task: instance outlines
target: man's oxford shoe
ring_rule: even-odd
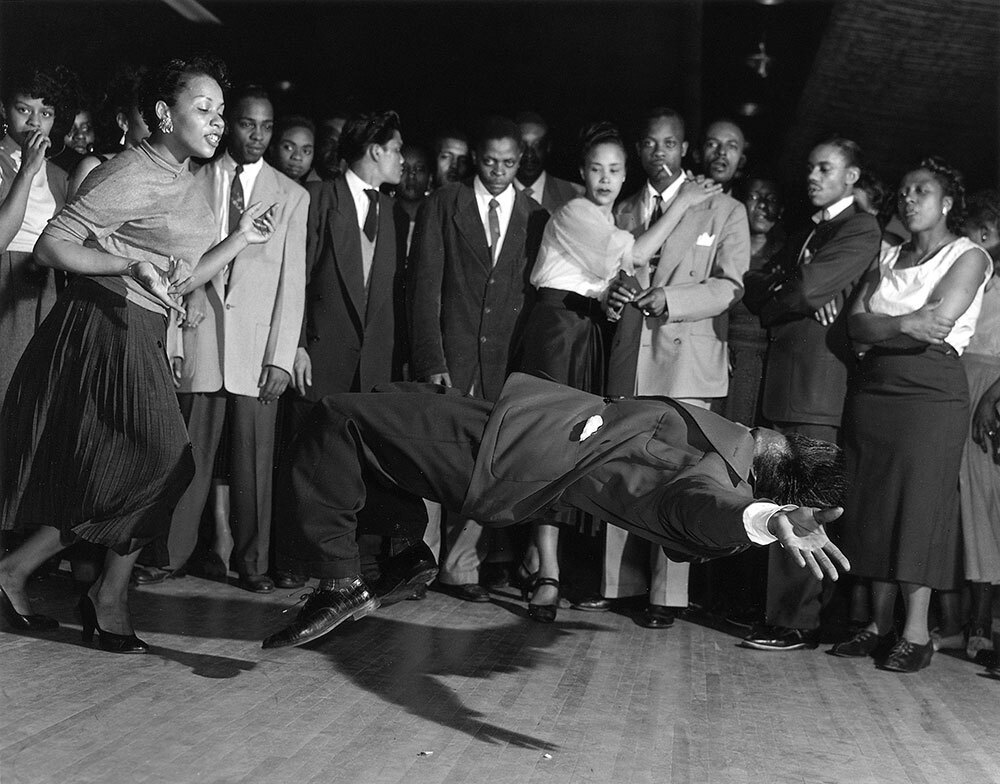
[[[425,586],[434,580],[438,572],[437,563],[430,548],[421,541],[406,548],[395,555],[384,560],[381,565],[381,575],[372,587],[374,594],[379,598],[381,606],[387,606],[408,598],[421,586]]]
[[[323,590],[316,590],[308,599],[294,622],[287,627],[265,639],[262,644],[262,648],[267,649],[302,645],[326,635],[348,618],[359,619],[375,611],[380,605],[379,598],[372,593],[361,577],[357,577],[347,588]]]
[[[238,585],[245,590],[255,593],[270,593],[274,591],[275,585],[269,576],[263,575],[252,574],[250,575],[240,575]]]
[[[639,617],[637,623],[644,628],[657,629],[664,629],[669,628],[674,624],[675,616],[675,610],[665,606],[650,604]]]
[[[818,647],[819,641],[819,629],[799,629],[776,626],[763,625],[756,628],[739,643],[742,647],[759,650],[776,651],[786,651],[802,649],[814,649]]]
[[[482,603],[490,601],[490,595],[486,588],[476,583],[472,583],[459,585],[450,585],[441,583],[440,588],[446,593],[464,601]]]
[[[831,655],[847,658],[861,658],[873,656],[879,659],[886,655],[896,640],[895,632],[891,631],[881,636],[874,632],[863,628],[848,640],[835,644],[829,651]]]
[[[572,609],[589,612],[605,612],[611,610],[611,600],[599,595],[584,598],[571,604]]]
[[[283,589],[296,589],[304,587],[306,580],[305,576],[291,572],[278,570],[274,574],[273,580],[275,587]]]

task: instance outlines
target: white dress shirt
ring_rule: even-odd
[[[811,216],[814,223],[818,226],[820,223],[831,220],[841,214],[855,203],[853,195],[843,198],[825,208],[818,211]],[[809,245],[815,233],[815,227],[808,236],[800,251],[799,260],[799,264],[808,264],[811,260],[813,254],[809,249]]]
[[[363,180],[352,170],[348,168],[345,174],[345,181],[348,186],[356,208],[359,230],[363,230],[369,207],[372,203],[365,191],[370,190],[379,190]]]
[[[221,166],[225,173],[221,183],[221,207],[220,214],[221,220],[220,233],[220,239],[225,239],[229,233],[229,211],[232,182],[237,167],[236,163],[227,150],[221,159]],[[264,164],[263,157],[256,162],[243,165],[243,169],[240,175],[240,182],[242,186],[244,197],[244,209],[250,206],[255,182]]]
[[[652,215],[656,197],[660,196],[663,200],[662,210],[665,211],[677,194],[686,178],[682,175],[679,176],[661,193],[654,188],[652,184],[647,181],[647,185],[643,207],[643,224],[648,230],[650,220]]]
[[[519,191],[524,191],[530,189],[529,197],[536,201],[540,205],[542,202],[543,194],[547,178],[547,174],[544,170],[535,181],[529,186],[524,186],[516,177],[514,180],[514,186]]]
[[[489,212],[489,202],[494,199],[499,203],[497,211],[500,235],[497,243],[497,247],[493,249],[493,264],[498,259],[509,224],[517,191],[513,185],[509,185],[501,194],[494,196],[488,191],[478,176],[475,176],[473,185],[479,213],[486,237],[487,246],[491,246],[491,241],[488,216]]]

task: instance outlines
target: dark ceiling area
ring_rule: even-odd
[[[572,172],[575,134],[584,122],[608,118],[630,129],[635,116],[653,105],[672,104],[688,117],[690,139],[713,117],[731,114],[745,126],[753,144],[753,161],[778,164],[786,178],[796,183],[810,145],[834,132],[856,137],[888,180],[897,177],[908,162],[930,150],[950,156],[963,166],[973,187],[991,185],[997,180],[997,87],[1000,4],[997,0],[856,0],[824,1],[680,0],[669,2],[535,0],[531,2],[403,2],[315,0],[240,2],[205,0],[200,4],[222,24],[194,24],[163,2],[8,1],[0,4],[0,68],[31,59],[66,64],[78,71],[95,95],[118,63],[149,63],[173,55],[206,49],[226,58],[235,81],[279,86],[278,109],[317,115],[332,110],[392,107],[401,113],[406,138],[426,142],[442,127],[466,126],[476,115],[534,109],[551,120],[559,150],[556,169]],[[768,59],[762,77],[759,60],[747,62],[763,42]]]

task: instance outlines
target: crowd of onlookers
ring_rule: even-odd
[[[696,135],[674,108],[651,107],[622,129],[601,123],[581,135],[580,170],[555,175],[549,120],[533,111],[481,119],[418,144],[394,112],[278,116],[267,89],[247,84],[225,93],[225,131],[206,123],[204,135],[218,151],[188,166],[205,198],[214,241],[225,243],[255,220],[267,241],[251,240],[204,283],[185,293],[161,344],[191,445],[194,470],[170,512],[169,533],[146,542],[131,571],[131,581],[148,587],[189,574],[224,580],[231,570],[247,592],[302,588],[311,576],[289,565],[283,473],[292,440],[316,400],[400,380],[432,382],[493,401],[511,370],[528,370],[601,395],[665,395],[752,427],[762,425],[843,445],[850,480],[843,519],[830,527],[854,569],[835,586],[798,567],[777,545],[692,568],[622,529],[574,512],[512,530],[487,528],[427,501],[425,543],[438,562],[437,589],[479,603],[508,584],[522,590],[532,619],[551,623],[560,607],[594,612],[626,608],[645,628],[666,629],[693,604],[746,627],[742,646],[767,652],[812,648],[830,636],[836,656],[871,656],[885,669],[908,672],[926,667],[934,650],[959,649],[993,669],[993,584],[1000,582],[1000,301],[993,265],[1000,256],[1000,193],[965,194],[961,174],[939,157],[916,161],[899,183],[885,183],[854,141],[831,136],[811,149],[802,182],[790,185],[754,154],[738,121],[720,117]],[[73,278],[32,257],[48,222],[76,198],[80,214],[116,157],[141,148],[150,132],[178,133],[148,96],[148,73],[123,69],[93,100],[82,100],[74,74],[60,67],[5,75],[2,99],[6,130],[0,144],[0,398],[6,394],[22,353]],[[408,545],[392,536],[391,509],[369,509],[358,543],[363,573],[376,583],[381,561]],[[101,550],[82,534],[67,555],[82,586],[100,579]],[[559,212],[576,233],[555,253],[543,246],[546,221]],[[799,226],[785,220],[803,191],[814,214]],[[122,225],[108,218],[83,244],[109,236]],[[637,160],[644,180],[625,183],[629,157]],[[30,617],[4,596],[7,619]],[[632,234],[626,249],[604,223]],[[696,196],[687,185],[707,180],[717,185]],[[566,564],[581,578],[567,585]]]

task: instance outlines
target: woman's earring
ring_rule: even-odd
[[[161,132],[165,134],[169,134],[173,132],[173,125],[172,120],[167,114],[159,121],[158,127]]]
[[[124,147],[126,143],[126,140],[127,132],[123,130],[121,138],[118,144],[122,147]]]

